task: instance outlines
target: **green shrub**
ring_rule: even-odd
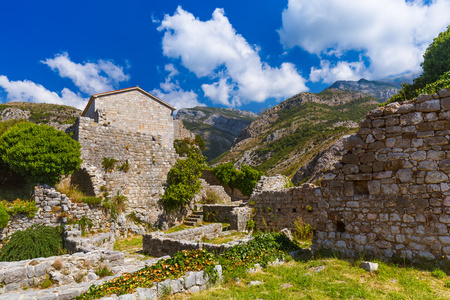
[[[246,229],[248,230],[252,230],[254,229],[256,225],[254,220],[250,219],[249,219],[246,224]]]
[[[438,269],[433,270],[431,273],[432,276],[438,279],[443,279],[447,277],[447,274],[443,271],[438,268]]]
[[[250,196],[254,188],[261,177],[264,173],[254,169],[246,165],[242,165],[240,171],[235,169],[233,163],[228,163],[217,166],[211,170],[214,175],[218,178],[221,183],[227,185],[231,188],[236,188],[241,191],[242,195]]]
[[[38,209],[35,202],[33,201],[25,201],[18,199],[10,203],[6,204],[6,211],[11,215],[23,214],[27,215],[28,218],[33,218],[35,215]]]
[[[128,172],[130,168],[129,164],[125,162],[126,163],[124,163],[119,166],[117,166],[117,170],[125,172]]]
[[[48,274],[47,273],[46,277],[41,284],[41,289],[45,289],[49,288],[52,284],[52,281],[50,279]]]
[[[200,149],[204,150],[206,146],[204,141],[200,135],[195,135],[195,143]]]
[[[413,80],[413,84],[404,83],[401,90],[395,95],[390,98],[386,103],[398,102],[408,100],[415,98],[421,94],[432,94],[443,88],[450,88],[450,24],[445,31],[440,33],[428,47],[424,55],[423,54],[424,60],[421,64],[423,71],[421,75]]]
[[[65,254],[66,252],[63,245],[62,231],[62,227],[50,227],[35,224],[31,227],[22,231],[15,231],[0,251],[0,261],[16,261],[44,257],[56,256]]]
[[[6,208],[2,205],[0,205],[0,228],[4,228],[8,224],[9,220],[9,215],[6,210]]]
[[[164,207],[168,210],[173,210],[182,207],[192,199],[194,195],[200,191],[201,187],[199,179],[206,166],[205,164],[204,157],[197,153],[191,152],[187,158],[178,160],[173,168],[169,171],[168,178],[169,187],[165,191],[164,195],[162,196]]]
[[[81,201],[89,205],[97,205],[101,204],[103,197],[99,197],[87,196],[89,197],[83,197]]]
[[[100,266],[95,270],[95,274],[101,278],[108,276],[114,275],[114,274],[109,268],[104,266]]]
[[[206,192],[206,196],[204,200],[204,203],[209,204],[216,204],[221,202],[221,198],[220,197],[217,193],[210,189],[207,189]]]
[[[86,233],[86,229],[87,227],[89,231],[93,226],[93,221],[85,216],[84,214],[82,217],[82,218],[76,221],[75,220],[75,224],[78,224],[82,232],[83,237]]]
[[[293,235],[295,239],[302,241],[304,241],[312,239],[313,232],[312,227],[311,225],[305,222],[304,221],[302,217],[298,217],[294,222],[294,230]]]
[[[198,136],[199,138],[196,136],[195,140],[192,140],[188,138],[186,138],[182,140],[178,140],[178,139],[174,141],[174,147],[176,151],[177,154],[181,157],[187,157],[193,154],[201,155],[201,153],[200,149],[204,149],[204,143],[200,136]]]
[[[105,157],[104,157],[102,161],[102,166],[106,173],[107,172],[112,172],[114,169],[115,164],[119,161],[113,158]]]
[[[4,163],[8,165],[11,170],[25,177],[30,181],[43,183],[54,184],[58,182],[61,175],[69,174],[78,169],[81,163],[80,154],[80,144],[61,131],[56,130],[52,127],[25,122],[26,123],[20,123],[12,127],[0,137],[0,160]]]

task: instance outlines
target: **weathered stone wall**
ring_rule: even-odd
[[[203,212],[204,220],[208,222],[213,222],[230,223],[230,229],[233,230],[241,231],[245,230],[247,221],[251,218],[251,209],[247,207],[243,207],[239,205],[235,204],[228,205],[218,204],[205,204],[202,206]]]
[[[117,128],[132,132],[146,133],[152,135],[160,135],[162,144],[166,147],[172,147],[174,139],[174,133],[172,109],[140,91],[136,90],[128,90],[111,94],[100,95],[95,98],[85,116],[90,118],[101,124],[111,125]]]
[[[199,201],[203,203],[207,201],[208,196],[212,196],[212,197],[216,196],[219,200],[220,198],[220,203],[231,203],[231,199],[229,195],[226,192],[223,186],[219,185],[211,185],[204,180],[204,179],[200,178],[201,187],[202,187],[201,191],[198,193],[199,199]]]
[[[174,132],[174,139],[183,140],[187,138],[188,139],[194,140],[195,139],[195,135],[184,127],[183,120],[179,119],[175,119],[173,120]]]
[[[137,211],[145,216],[145,222],[156,223],[162,211],[158,201],[163,193],[169,171],[176,161],[177,156],[173,147],[165,147],[160,136],[155,136],[147,133],[133,132],[120,129],[110,125],[97,123],[88,118],[80,117],[74,125],[74,136],[82,145],[81,151],[83,160],[82,171],[75,173],[72,177],[72,182],[78,185],[87,192],[92,191],[98,196],[102,194],[101,187],[105,186],[112,197],[118,193],[125,195],[128,199],[127,205],[129,210]],[[104,170],[102,163],[105,158],[112,158],[118,161],[110,172]],[[127,171],[116,168],[128,163],[129,168]]]
[[[253,191],[253,193],[257,193],[262,192],[267,190],[271,191],[275,191],[284,189],[290,180],[285,176],[281,175],[276,175],[274,176],[262,176],[256,185]]]
[[[90,278],[98,278],[94,271],[100,266],[105,266],[109,267],[122,265],[124,262],[124,254],[118,251],[100,250],[96,250],[88,253],[77,253],[74,255],[69,255],[57,256],[12,262],[0,262],[0,294],[18,290],[22,291],[27,288],[32,287],[39,287],[47,277],[51,278],[54,285],[66,285],[75,283],[77,277],[85,275]]]
[[[34,217],[30,218],[23,214],[11,216],[7,226],[0,230],[0,242],[18,230],[23,230],[29,228],[34,224],[38,224],[48,226],[57,226],[66,224],[70,218],[79,220],[84,216],[92,221],[92,230],[110,230],[114,233],[125,232],[131,231],[137,233],[144,233],[144,228],[140,225],[136,225],[131,221],[127,221],[122,213],[119,216],[117,222],[112,222],[108,211],[100,205],[89,205],[85,203],[74,203],[65,195],[47,186],[36,186],[33,198],[38,209]]]
[[[212,249],[211,247],[219,249],[220,245],[201,243],[202,239],[212,239],[221,235],[222,230],[222,226],[220,223],[217,223],[204,226],[192,228],[169,234],[161,234],[160,232],[147,234],[143,235],[143,251],[152,256],[172,255],[177,252],[183,250],[206,249]]]
[[[372,255],[388,259],[394,257],[404,257],[411,260],[424,259],[450,259],[450,187],[448,183],[450,172],[450,92],[442,89],[437,95],[421,95],[417,100],[403,103],[395,103],[371,111],[361,123],[357,134],[344,139],[344,147],[347,151],[340,162],[325,174],[320,187],[305,185],[284,191],[267,191],[253,194],[252,198],[255,202],[255,219],[257,228],[271,228],[292,227],[292,222],[300,216],[313,225],[316,232],[313,242],[315,247],[321,247],[338,250],[349,256]]]
[[[41,186],[35,188],[33,197],[38,210],[33,218],[29,218],[25,215],[21,214],[15,216],[11,216],[8,225],[0,230],[1,233],[0,240],[2,240],[9,236],[18,230],[23,230],[30,227],[34,224],[39,224],[47,226],[56,226],[64,224],[68,221],[68,217],[80,219],[85,216],[93,221],[93,229],[104,229],[109,226],[109,222],[107,222],[109,216],[101,207],[95,206],[90,206],[85,203],[74,203],[65,195],[58,192],[53,188]]]

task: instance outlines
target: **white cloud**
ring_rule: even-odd
[[[165,82],[160,84],[160,89],[155,89],[150,92],[154,95],[178,109],[184,108],[188,108],[198,106],[205,106],[197,100],[198,95],[192,91],[184,91],[174,77],[179,74],[178,70],[171,64],[167,64],[165,67],[165,71],[169,72],[168,76],[166,77]]]
[[[367,78],[378,78],[398,75],[403,73],[412,72],[416,73],[421,71],[420,65],[424,51],[428,45],[450,22],[450,0],[435,0],[426,5],[423,0],[406,1],[402,0],[317,0],[313,1],[301,0],[289,0],[288,7],[283,11],[282,18],[283,25],[279,32],[281,42],[286,49],[298,46],[311,53],[317,54],[324,60],[335,60],[348,50],[361,51],[370,64],[367,70],[363,70],[359,62],[343,62],[331,68],[325,61],[321,63],[326,67],[321,70],[313,69],[311,73],[311,78],[327,78],[331,80],[331,75],[326,76],[327,70],[331,70],[335,75],[335,79],[356,78],[360,72],[365,73]]]
[[[179,7],[173,16],[166,15],[157,30],[164,31],[163,43],[163,52],[167,57],[180,58],[183,65],[199,77],[207,77],[216,81],[211,84],[204,84],[202,88],[206,96],[210,97],[212,101],[230,106],[235,106],[252,101],[262,102],[271,97],[279,98],[288,97],[302,91],[306,91],[305,80],[296,70],[294,65],[289,63],[283,63],[280,68],[273,68],[262,62],[258,53],[259,47],[249,45],[243,37],[237,33],[224,15],[223,9],[217,9],[213,12],[212,19],[204,22],[194,17],[195,16]]]
[[[6,76],[0,75],[0,87],[6,91],[8,101],[26,102],[49,103],[72,106],[81,109],[83,109],[86,104],[87,99],[85,99],[66,88],[63,89],[59,96],[56,92],[52,92],[48,90],[41,85],[27,80],[19,81],[10,81]]]
[[[52,59],[47,59],[41,62],[47,65],[53,70],[58,72],[60,76],[70,78],[81,91],[88,94],[94,94],[114,90],[120,82],[127,81],[130,77],[123,72],[123,67],[118,66],[110,61],[104,60],[100,60],[96,63],[88,62],[81,64],[72,62],[66,52],[54,56],[56,57]]]
[[[310,81],[315,82],[321,81],[329,84],[334,82],[337,80],[358,80],[362,78],[367,78],[371,76],[367,71],[362,61],[356,62],[349,62],[341,61],[332,67],[330,61],[326,60],[322,60],[320,64],[320,68],[312,67],[310,75]]]

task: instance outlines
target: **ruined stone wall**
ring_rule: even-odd
[[[184,127],[183,120],[179,119],[175,119],[174,121],[173,119],[174,133],[174,139],[183,140],[187,138],[188,139],[194,140],[195,139],[195,135]]]
[[[340,162],[325,174],[320,187],[305,185],[283,191],[267,191],[253,194],[252,198],[255,202],[255,219],[257,228],[278,229],[282,227],[292,228],[293,221],[300,216],[313,225],[316,232],[313,242],[314,246],[337,250],[349,256],[371,255],[389,259],[395,256],[412,260],[423,259],[450,259],[450,187],[448,183],[450,172],[450,92],[442,89],[437,95],[421,95],[417,100],[400,104],[394,103],[371,111],[361,123],[357,134],[344,139],[344,147],[347,151]]]
[[[231,199],[231,201],[238,201],[243,200],[245,201],[249,199],[249,197],[244,195],[236,188],[231,188],[227,185],[222,184],[213,173],[209,170],[203,170],[201,178],[204,180],[209,184],[215,186],[223,186],[224,189]]]
[[[48,226],[57,226],[67,223],[68,218],[75,219],[80,219],[84,216],[92,220],[93,224],[92,229],[105,229],[109,227],[109,215],[100,206],[90,206],[85,203],[74,203],[65,195],[58,192],[53,188],[38,186],[34,192],[34,200],[38,209],[34,217],[30,218],[22,214],[11,216],[8,225],[0,230],[0,240],[3,240],[18,230],[23,230],[29,228],[34,224],[38,224]]]
[[[145,133],[152,135],[160,135],[162,144],[166,147],[172,147],[174,139],[173,114],[171,109],[138,90],[132,90],[124,92],[105,95],[96,97],[91,105],[90,109],[86,112],[85,116],[91,118],[97,122],[111,125],[126,131]]]
[[[105,185],[111,197],[117,195],[117,193],[125,195],[128,199],[127,205],[129,210],[137,211],[144,215],[146,222],[155,223],[162,212],[157,202],[163,193],[169,170],[175,164],[177,156],[173,147],[164,147],[161,136],[156,136],[149,134],[122,130],[111,125],[95,123],[91,118],[80,117],[74,125],[73,137],[79,141],[82,146],[82,171],[75,173],[72,177],[72,183],[78,184],[86,191],[92,191],[97,196],[102,194],[101,187]],[[110,171],[104,170],[102,163],[105,158],[112,158],[118,161]],[[117,168],[128,164],[128,170],[121,170]],[[93,186],[85,186],[90,184]]]
[[[227,204],[229,205],[221,204],[205,204],[202,206],[203,212],[204,220],[208,222],[213,222],[230,223],[230,229],[233,230],[242,231],[246,229],[246,225],[247,221],[251,218],[251,209],[248,207],[244,207],[239,205],[233,204]]]

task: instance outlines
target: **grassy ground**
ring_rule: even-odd
[[[142,235],[138,235],[136,236],[132,236],[125,239],[121,239],[117,240],[114,244],[114,250],[123,252],[125,256],[125,257],[128,261],[137,260],[146,260],[150,258],[150,256],[146,254],[143,253],[143,245],[142,241],[143,239]]]
[[[299,261],[291,261],[283,265],[269,267],[253,274],[247,273],[240,278],[228,279],[208,290],[194,294],[183,294],[173,295],[167,298],[172,300],[179,299],[296,299],[450,299],[450,277],[440,272],[423,271],[415,268],[399,267],[395,265],[379,262],[379,270],[372,274],[358,267],[360,261],[351,262],[336,258],[325,258]],[[260,281],[260,285],[250,285],[251,281]]]

